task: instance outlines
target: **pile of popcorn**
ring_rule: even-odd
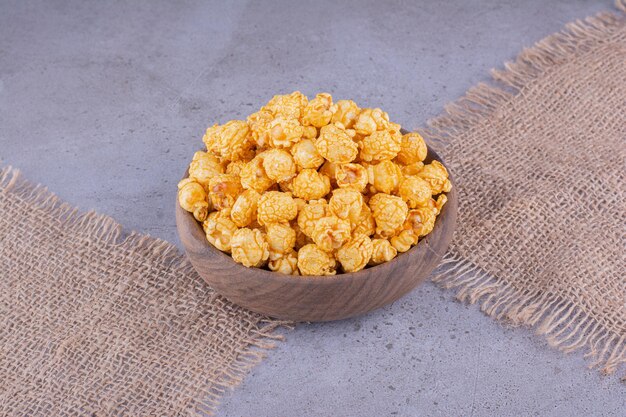
[[[401,134],[399,125],[389,121],[389,115],[380,109],[360,108],[352,100],[340,100],[334,103],[330,94],[321,93],[311,100],[298,91],[288,95],[277,95],[245,121],[235,120],[208,128],[203,138],[207,151],[196,152],[189,167],[189,176],[178,184],[178,202],[202,224],[208,241],[220,250],[231,254],[234,260],[248,267],[265,267],[284,274],[333,275],[338,272],[353,272],[391,260],[400,252],[405,252],[433,230],[436,218],[448,198],[442,193],[450,191],[451,185],[445,167],[437,161],[424,165],[428,147],[418,133]]]

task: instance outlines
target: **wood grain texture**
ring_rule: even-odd
[[[290,276],[256,268],[247,268],[233,261],[231,257],[213,247],[206,239],[200,223],[176,203],[176,218],[178,233],[193,266],[204,280],[219,293],[236,304],[269,316],[293,321],[326,321],[337,320],[359,315],[383,306],[398,299],[423,282],[440,262],[449,245],[456,225],[457,211],[457,193],[452,176],[453,188],[447,195],[449,200],[438,217],[433,231],[407,252],[399,255],[392,261],[356,272],[331,276]],[[442,159],[430,148],[426,162]]]

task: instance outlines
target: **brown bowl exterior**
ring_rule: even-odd
[[[447,194],[448,200],[438,217],[432,232],[419,241],[417,245],[389,262],[353,273],[340,274],[333,276],[291,276],[256,268],[248,268],[237,263],[228,255],[215,248],[206,240],[201,224],[176,203],[176,219],[178,233],[192,264],[201,277],[219,293],[234,303],[267,316],[294,321],[332,321],[360,315],[395,301],[423,282],[440,262],[449,245],[456,225],[457,209],[457,192],[453,182],[453,189]],[[430,148],[426,162],[437,160],[443,162]]]

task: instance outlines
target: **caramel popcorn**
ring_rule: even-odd
[[[257,218],[260,224],[264,226],[273,223],[278,223],[287,222],[295,218],[298,214],[297,205],[291,196],[287,193],[276,191],[269,191],[262,194],[258,202],[257,214]]]
[[[350,221],[351,224],[356,224],[362,212],[362,207],[364,203],[362,194],[358,191],[347,189],[343,189],[339,188],[339,189],[334,190],[332,196],[329,201],[329,208],[330,212],[339,218]]]
[[[260,267],[266,262],[269,257],[268,243],[263,233],[257,229],[241,228],[234,233],[230,241],[233,260],[242,264],[247,267]]]
[[[451,184],[448,178],[448,174],[446,168],[440,162],[435,160],[423,167],[416,175],[428,182],[432,190],[432,194],[435,195],[444,192],[449,192],[451,189]]]
[[[364,190],[368,183],[368,172],[366,168],[359,164],[351,163],[343,164],[337,165],[335,172],[335,177],[337,186],[342,188],[351,189],[361,192]]]
[[[314,99],[309,101],[308,105],[304,109],[302,119],[302,124],[306,126],[311,125],[318,128],[328,125],[334,113],[330,109],[332,102],[332,95],[325,93],[319,93]]]
[[[227,215],[219,211],[210,213],[208,217],[203,224],[203,228],[207,239],[210,243],[218,249],[225,252],[231,252],[231,240],[233,236],[238,229],[236,224]]]
[[[311,139],[304,139],[292,146],[291,151],[294,160],[300,169],[317,169],[324,163],[324,159],[317,150],[314,143]]]
[[[400,147],[401,148],[397,155],[397,161],[402,164],[406,165],[410,165],[415,163],[424,161],[427,155],[427,147],[421,135],[415,132],[411,132],[402,136]]]
[[[316,148],[320,155],[330,162],[337,163],[348,163],[354,160],[358,153],[358,149],[357,145],[345,130],[335,125],[328,125],[321,128],[319,137],[315,143]]]
[[[368,179],[369,183],[373,185],[376,192],[380,192],[389,194],[398,189],[402,176],[401,170],[393,161],[386,160],[374,165],[367,165]]]
[[[284,182],[289,180],[295,176],[296,170],[296,165],[293,158],[290,153],[282,149],[271,149],[262,153],[262,162],[265,173],[271,180],[279,182]]]
[[[311,237],[318,247],[328,252],[333,252],[343,245],[350,237],[351,233],[350,222],[332,215],[331,216],[323,217],[314,225]]]
[[[330,192],[331,185],[328,177],[313,169],[303,169],[294,179],[292,185],[292,191],[294,195],[308,201],[309,200],[320,199]]]
[[[400,125],[391,121],[387,113],[377,108],[360,108],[353,100],[334,100],[330,94],[320,93],[310,100],[299,91],[290,94],[276,95],[258,111],[241,120],[232,120],[222,125],[215,124],[207,129],[202,139],[207,150],[195,152],[189,166],[189,177],[179,182],[177,199],[181,208],[191,213],[202,225],[208,242],[220,250],[231,254],[233,260],[247,267],[258,267],[289,275],[334,275],[340,265],[340,272],[354,272],[392,260],[399,253],[406,252],[434,228],[437,217],[446,203],[451,186],[446,168],[439,161],[425,162],[429,148],[418,133],[402,134]]]
[[[367,162],[376,161],[383,161],[390,160],[396,157],[401,148],[400,145],[401,141],[399,135],[394,135],[388,130],[384,130],[380,131],[376,131],[363,139],[360,146],[361,148],[359,156],[362,160]]]
[[[199,221],[204,221],[208,214],[209,208],[209,204],[207,200],[207,194],[204,187],[196,179],[190,178],[186,178],[179,182],[178,187],[178,197],[179,205],[186,211],[193,213],[195,219]]]
[[[220,174],[210,179],[209,184],[209,197],[214,208],[218,210],[226,209],[230,209],[234,203],[238,195],[241,193],[242,189],[240,181],[237,176],[228,174]]]
[[[336,275],[335,267],[336,265],[335,259],[331,255],[324,251],[314,244],[309,244],[302,247],[298,252],[298,256],[297,265],[301,274],[304,275]]]
[[[389,241],[385,239],[376,238],[372,240],[373,252],[369,264],[372,265],[377,265],[392,260],[397,254],[397,250],[393,247]]]
[[[261,195],[254,190],[244,190],[237,198],[231,208],[230,218],[239,227],[245,227],[251,224],[256,220],[257,204]]]
[[[394,233],[404,222],[408,213],[408,208],[405,202],[399,197],[383,193],[378,193],[371,198],[369,203],[376,225],[376,233],[382,236],[389,236],[394,234]]]
[[[373,252],[373,245],[371,240],[368,236],[362,235],[358,235],[342,246],[337,252],[336,257],[345,272],[355,272],[364,268],[370,260]]]

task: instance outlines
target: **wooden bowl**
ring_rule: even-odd
[[[231,257],[212,246],[206,239],[201,224],[195,220],[191,213],[185,211],[176,202],[176,219],[178,233],[193,266],[204,280],[219,293],[234,303],[267,316],[296,321],[328,321],[342,319],[362,314],[395,301],[423,282],[440,262],[450,243],[456,223],[457,211],[457,192],[454,184],[451,192],[447,193],[448,200],[438,217],[432,232],[419,241],[417,245],[389,262],[353,273],[340,274],[333,276],[291,276],[256,268],[247,268],[233,261]],[[442,159],[430,149],[426,162]]]

